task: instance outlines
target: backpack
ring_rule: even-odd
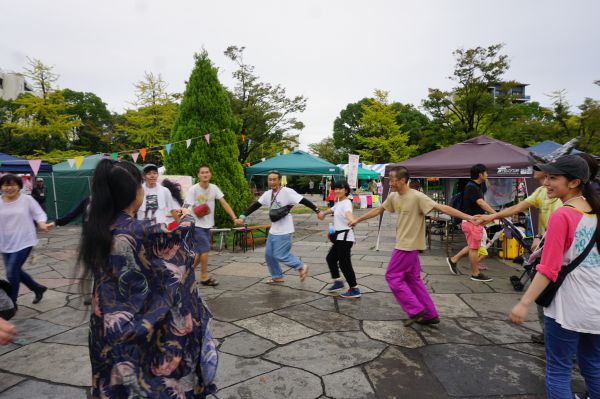
[[[464,193],[466,189],[469,184],[474,184],[471,179],[465,185],[462,191],[457,192],[451,199],[450,206],[455,209],[460,210],[458,211],[464,212],[463,206],[464,194]],[[459,225],[462,221],[462,219],[454,217],[452,217],[452,223],[455,225]]]

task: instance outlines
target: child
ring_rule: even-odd
[[[359,298],[361,294],[357,284],[351,261],[351,249],[355,240],[353,229],[348,227],[349,224],[354,222],[352,211],[352,203],[348,198],[350,191],[350,187],[346,181],[339,181],[334,184],[335,197],[337,201],[333,207],[323,212],[323,216],[319,219],[324,220],[324,215],[329,214],[334,214],[334,221],[333,225],[335,232],[330,232],[330,239],[333,244],[326,258],[330,271],[333,282],[331,286],[326,289],[330,293],[338,293],[344,289],[344,284],[340,277],[340,268],[350,288],[339,296],[343,298]]]

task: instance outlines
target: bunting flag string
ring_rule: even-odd
[[[189,147],[191,143],[191,139],[188,139],[184,142],[186,142],[186,148],[190,148]]]
[[[141,155],[143,161],[145,161],[146,154],[147,152],[146,148],[143,148],[139,150],[139,154]]]
[[[252,141],[252,139],[248,139],[248,147],[251,145]]]
[[[245,136],[243,132],[241,135],[242,142],[245,142]]]
[[[207,142],[207,144],[210,144],[210,134],[205,134],[205,136],[204,136]]]
[[[166,154],[164,149],[160,149],[158,152],[162,155],[163,159],[167,158],[166,157]]]
[[[83,156],[78,156],[74,158],[75,162],[76,169],[79,169],[81,166],[83,162],[85,157]]]
[[[73,158],[71,158],[67,160],[70,167],[71,168],[73,168],[75,165],[75,159]]]
[[[168,144],[166,144],[165,147],[167,154],[170,154],[172,144],[170,143]]]
[[[114,160],[117,160],[118,158],[118,153],[116,152],[112,152],[114,153],[110,153],[110,157]]]
[[[135,163],[136,163],[139,156],[139,153],[135,152],[137,153],[132,153],[131,156],[134,162]]]

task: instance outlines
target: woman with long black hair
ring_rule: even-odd
[[[589,166],[580,156],[568,155],[538,167],[547,174],[544,183],[549,198],[559,198],[564,205],[552,213],[549,220],[540,264],[536,268],[537,272],[530,286],[519,302],[512,310],[509,316],[514,323],[520,324],[524,321],[530,305],[543,294],[548,300],[544,302],[544,337],[547,363],[546,380],[548,399],[567,399],[573,398],[570,385],[574,353],[588,389],[590,398],[600,398],[600,253],[600,231],[597,226],[600,213],[600,196],[591,188]],[[553,299],[544,292],[552,281],[558,288]]]
[[[177,228],[170,233],[164,225],[135,219],[135,215],[143,199],[142,179],[139,170],[131,163],[104,159],[98,163],[93,179],[88,221],[83,225],[79,259],[86,276],[93,275],[93,312],[90,319],[90,355],[92,367],[92,397],[98,398],[144,397],[149,398],[204,398],[215,390],[212,380],[216,371],[216,350],[206,328],[210,315],[199,295],[192,267],[193,253],[188,249],[194,226],[193,218],[186,213]]]

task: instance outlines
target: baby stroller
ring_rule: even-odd
[[[510,276],[510,281],[515,291],[523,291],[526,283],[532,278],[535,273],[535,264],[537,263],[533,258],[538,259],[532,256],[534,253],[531,247],[533,242],[533,237],[525,237],[523,233],[513,224],[511,220],[505,218],[500,220],[504,226],[505,238],[515,238],[520,245],[524,248],[524,252],[522,256],[523,260],[523,267],[524,269],[520,276],[515,276],[517,275]],[[538,253],[538,249],[541,249],[542,245],[541,242],[535,252]]]

